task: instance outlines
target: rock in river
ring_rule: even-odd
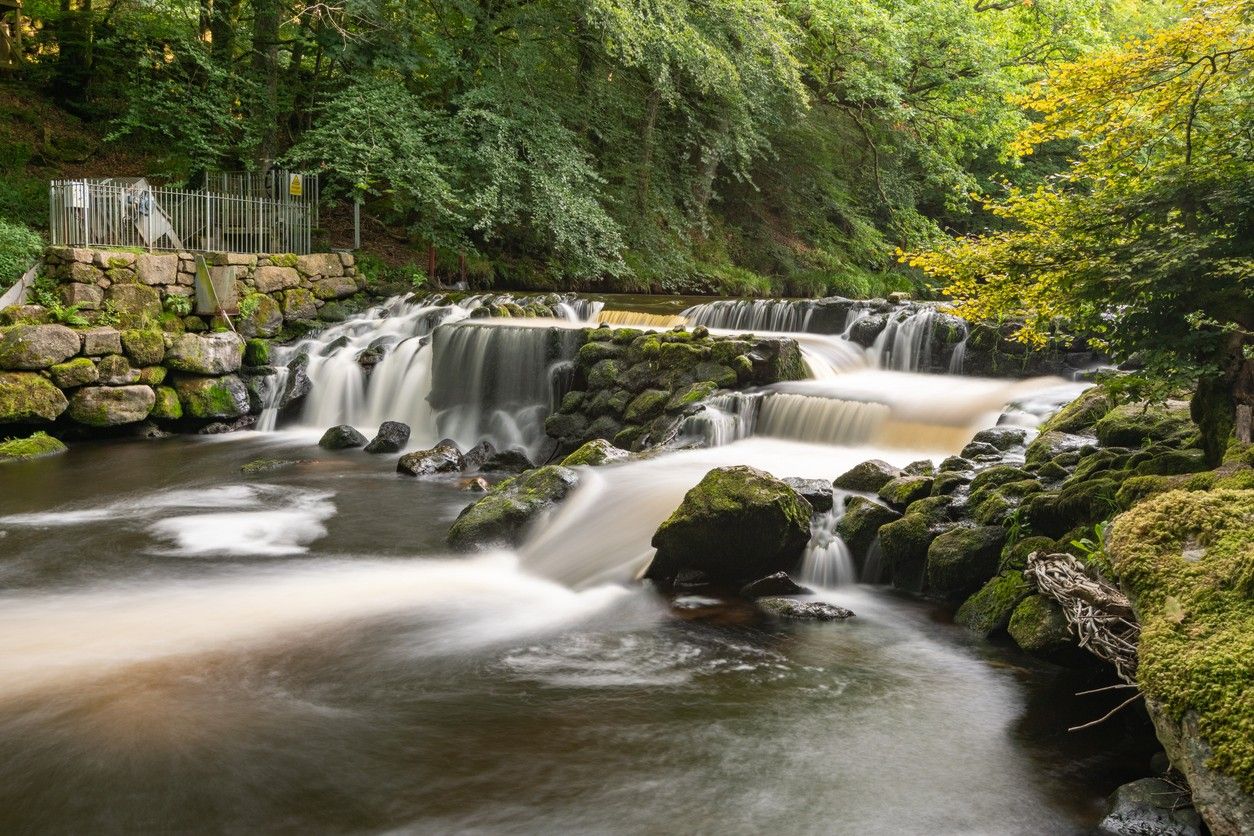
[[[446,438],[432,448],[413,452],[403,456],[398,460],[397,472],[413,476],[422,476],[463,471],[465,467],[465,461],[457,445]]]
[[[318,443],[321,448],[334,450],[362,447],[367,444],[367,439],[353,427],[345,424],[332,427],[325,432]]]
[[[786,597],[766,597],[757,599],[756,603],[758,607],[769,613],[786,619],[828,621],[842,620],[855,616],[852,611],[839,606],[819,601],[805,602]]]
[[[367,453],[392,453],[399,452],[408,442],[410,435],[410,427],[402,422],[386,421],[381,424],[374,439],[369,442],[363,450]]]
[[[527,525],[539,515],[566,497],[579,481],[575,471],[558,465],[551,465],[529,471],[521,475],[498,484],[485,496],[462,511],[450,529],[446,540],[456,549],[466,551],[500,545],[517,545],[521,540]]]

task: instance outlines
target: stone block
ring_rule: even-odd
[[[340,276],[321,279],[311,283],[312,294],[318,299],[323,300],[342,299],[357,293],[356,283],[349,277]]]
[[[300,275],[296,269],[289,267],[265,266],[256,268],[253,277],[255,286],[258,291],[264,293],[270,293],[285,289],[298,287],[301,280]]]
[[[68,306],[77,305],[80,309],[95,310],[99,308],[104,298],[104,290],[94,284],[88,284],[77,282],[73,282],[59,285],[57,291],[62,303]]]
[[[39,370],[60,363],[79,353],[81,343],[78,333],[62,325],[52,324],[17,325],[0,328],[0,369]]]
[[[337,253],[316,253],[312,254],[299,256],[296,263],[296,269],[302,274],[308,276],[334,277],[343,275],[343,264]]]
[[[86,262],[75,261],[69,265],[67,274],[71,281],[91,284],[97,282],[103,275],[101,271],[90,263]]]
[[[61,390],[41,374],[34,372],[0,372],[0,424],[15,423],[50,422],[66,410],[68,402]]]
[[[173,254],[143,254],[136,259],[137,273],[140,281],[147,285],[167,285],[176,283],[178,267],[178,257]]]
[[[147,418],[155,403],[156,397],[151,387],[140,385],[106,386],[85,387],[76,391],[69,404],[69,414],[76,422],[90,426],[99,427],[113,426],[137,422]]]
[[[98,327],[83,331],[83,353],[88,356],[100,356],[110,354],[120,354],[122,350],[121,337],[119,330],[109,327]]]

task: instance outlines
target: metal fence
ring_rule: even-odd
[[[206,189],[196,191],[152,186],[143,178],[53,181],[50,186],[50,227],[52,244],[69,246],[132,247],[156,250],[190,250],[265,253],[288,252],[303,254],[311,252],[312,232],[318,221],[316,178],[274,169],[262,175],[209,175]]]

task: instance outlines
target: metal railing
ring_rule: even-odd
[[[98,180],[58,180],[50,184],[50,232],[53,245],[84,247],[130,247],[159,250],[265,253],[288,252],[303,254],[311,252],[312,232],[317,223],[317,178],[272,169],[268,194],[265,188],[268,175],[256,175],[257,188],[243,179],[236,183],[210,175],[208,190],[190,190],[151,186],[144,178],[118,178]],[[237,194],[213,188],[238,186]],[[217,175],[226,179],[235,175]]]

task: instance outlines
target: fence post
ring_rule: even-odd
[[[360,220],[361,200],[358,196],[354,201],[353,218],[354,227],[353,244],[353,250],[361,250]]]

